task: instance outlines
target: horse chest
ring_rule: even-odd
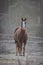
[[[19,38],[18,38],[22,43],[26,38],[25,32],[24,34],[20,34]]]

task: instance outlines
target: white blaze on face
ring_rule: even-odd
[[[23,29],[25,26],[25,22],[24,20],[22,26],[23,24]]]

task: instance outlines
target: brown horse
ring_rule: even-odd
[[[23,57],[25,54],[25,48],[27,41],[28,37],[28,33],[26,27],[26,17],[24,20],[22,17],[22,22],[21,26],[15,29],[14,34],[14,38],[16,45],[16,56],[17,54],[17,50],[20,56],[21,54],[22,56],[22,46],[23,48]],[[23,46],[24,44],[24,48]],[[24,23],[23,24],[23,22],[24,22]]]

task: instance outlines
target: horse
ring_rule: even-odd
[[[28,38],[28,32],[26,28],[26,17],[24,20],[22,17],[21,21],[22,19],[21,26],[16,28],[14,32],[14,38],[16,46],[16,57],[17,55],[17,51],[21,57],[22,55],[22,49],[23,51],[23,56],[25,56],[25,48]],[[21,48],[23,47],[23,49]],[[23,46],[23,45],[24,45],[25,46]]]

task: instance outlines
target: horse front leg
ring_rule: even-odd
[[[21,42],[18,46],[18,50],[19,56],[22,56],[22,46]]]
[[[22,48],[18,48],[19,56],[22,56]]]
[[[24,43],[23,52],[23,56],[25,56],[25,45]]]

